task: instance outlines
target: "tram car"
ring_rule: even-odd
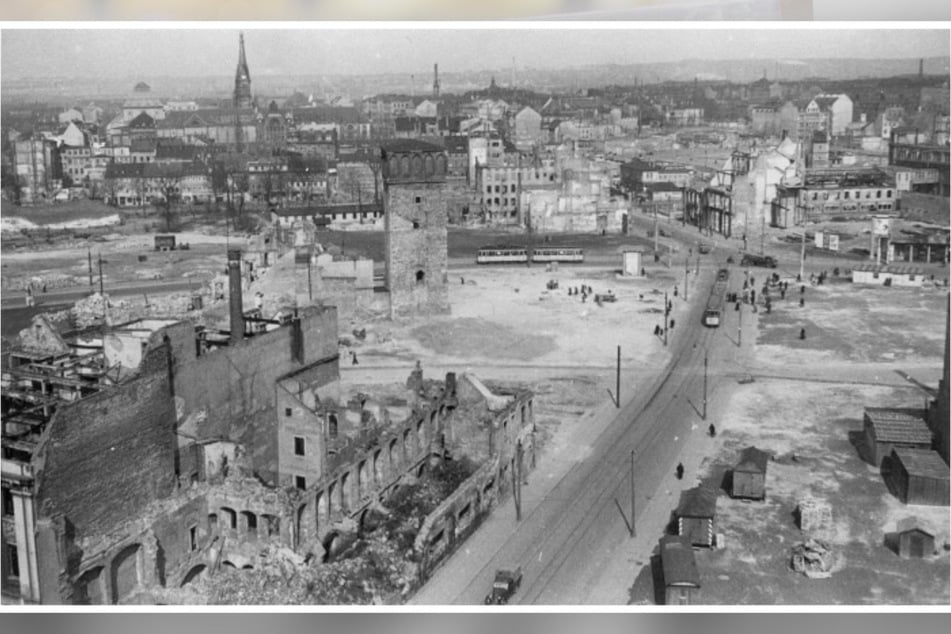
[[[562,246],[541,246],[532,248],[532,261],[540,263],[556,262],[563,263],[582,263],[584,260],[584,253],[583,248]]]
[[[729,269],[720,269],[717,274],[717,278],[711,289],[703,315],[703,324],[708,327],[718,327],[721,322],[724,304],[729,282]]]
[[[478,249],[476,260],[476,264],[516,264],[520,263],[524,264],[528,262],[528,253],[526,247],[516,246],[486,246]]]

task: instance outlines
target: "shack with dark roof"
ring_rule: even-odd
[[[741,451],[739,461],[733,470],[732,479],[732,497],[759,500],[765,499],[766,485],[766,477],[769,458],[769,454],[755,447],[747,447]]]
[[[683,492],[676,512],[678,531],[678,535],[683,536],[692,546],[713,547],[715,542],[715,524],[717,491],[711,487],[701,486]]]

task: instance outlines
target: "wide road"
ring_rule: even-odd
[[[412,601],[417,604],[482,604],[496,569],[521,564],[524,573],[523,584],[511,603],[545,605],[598,603],[589,593],[610,559],[630,536],[614,500],[629,513],[631,496],[631,454],[634,450],[635,518],[640,518],[647,501],[655,495],[658,482],[676,466],[677,456],[692,426],[702,424],[704,361],[705,351],[709,358],[709,390],[711,395],[721,378],[717,377],[719,360],[735,347],[724,329],[707,329],[700,324],[702,309],[714,276],[714,269],[702,270],[700,290],[690,303],[689,318],[680,317],[670,339],[672,357],[665,369],[625,401],[623,395],[633,389],[622,384],[622,408],[591,446],[590,454],[570,468],[556,484],[543,493],[531,484],[523,488],[524,518],[493,544],[483,548],[478,566],[473,566],[473,557],[452,556]]]

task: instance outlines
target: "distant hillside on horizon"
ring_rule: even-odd
[[[707,60],[697,59],[655,63],[603,64],[561,69],[518,68],[514,75],[515,86],[543,91],[573,90],[611,85],[632,85],[636,82],[651,84],[667,81],[727,81],[737,83],[750,83],[765,76],[771,81],[840,80],[918,75],[919,59],[812,59],[802,60],[749,58],[738,60]],[[188,77],[86,77],[72,76],[56,79],[4,79],[0,85],[4,98],[68,100],[129,98],[151,96],[158,98],[187,98],[228,97],[233,89],[233,76]],[[352,75],[256,75],[252,67],[252,91],[259,96],[286,96],[296,90],[319,97],[324,95],[347,94],[355,98],[391,92],[426,95],[431,91],[432,77],[425,71],[416,74]],[[504,69],[458,72],[440,67],[440,82],[444,93],[460,93],[488,86],[493,77],[501,87],[511,87],[513,79],[513,69]],[[924,74],[948,76],[951,72],[951,56],[924,58]],[[133,93],[132,87],[139,81],[146,81],[153,90],[147,95]]]

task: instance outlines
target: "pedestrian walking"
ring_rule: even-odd
[[[800,307],[804,307],[804,299],[805,298],[801,297],[799,303]]]
[[[806,288],[807,287],[803,284],[801,287],[800,291],[801,295],[804,295]]]
[[[669,325],[669,329],[672,330],[674,329],[675,324],[675,320],[673,319],[671,319]]]
[[[682,463],[678,463],[677,467],[676,468],[676,476],[678,480],[682,480],[684,473],[684,467]]]
[[[800,337],[799,335],[800,340],[805,340],[806,338],[805,328],[803,326],[800,331]]]
[[[756,295],[755,290],[751,290],[750,294],[750,298],[751,304],[755,304],[755,299]]]
[[[711,423],[708,428],[708,433],[710,437],[715,437],[716,435],[716,429],[715,425]]]

